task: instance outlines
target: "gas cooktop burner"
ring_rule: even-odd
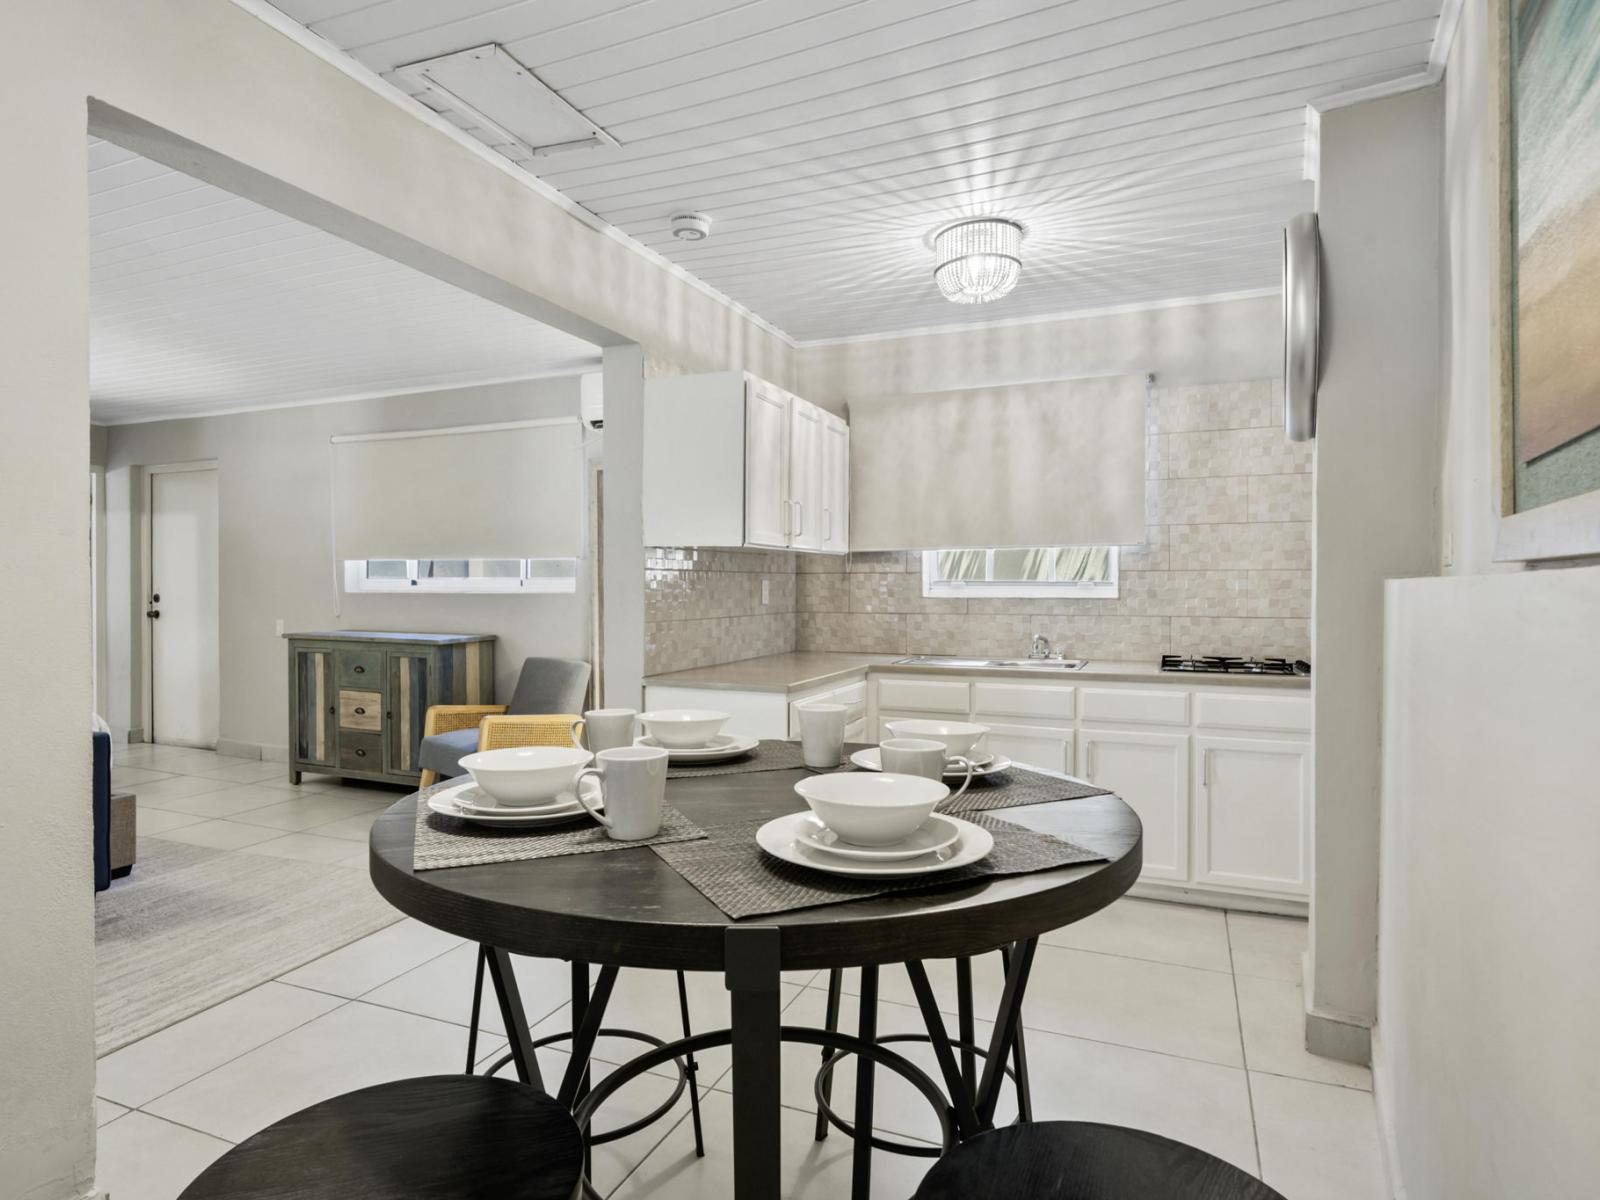
[[[1309,663],[1303,660],[1290,660],[1279,658],[1251,659],[1229,656],[1198,656],[1162,655],[1160,669],[1164,672],[1219,674],[1242,674],[1288,676],[1309,676],[1311,668]]]

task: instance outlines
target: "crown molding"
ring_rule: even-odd
[[[1308,102],[1308,110],[1322,113],[1364,102],[1433,86],[1443,78],[1459,25],[1463,0],[1442,0],[1428,63],[1424,69],[1365,87],[1314,99]]]
[[[592,361],[564,363],[541,371],[516,375],[442,382],[406,387],[381,389],[251,405],[214,407],[202,409],[172,409],[121,418],[91,416],[90,426],[113,427],[169,421],[223,417],[251,413],[405,396],[459,391],[553,378],[578,377],[595,371],[600,364],[598,358]]]
[[[893,340],[911,337],[971,333],[1073,320],[1279,296],[1281,289],[1274,287],[1103,307],[1075,310],[982,322],[927,326],[826,339],[796,342],[796,348],[801,350],[822,347]]]

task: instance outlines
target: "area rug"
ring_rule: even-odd
[[[403,916],[375,891],[365,870],[215,850],[150,837],[138,839],[138,861],[131,876],[96,896],[96,1053],[101,1056],[212,1006],[400,920]]]

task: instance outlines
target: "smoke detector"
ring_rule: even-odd
[[[709,235],[712,222],[710,216],[697,212],[681,212],[673,214],[670,218],[670,228],[674,238],[683,241],[696,242],[706,239]]]

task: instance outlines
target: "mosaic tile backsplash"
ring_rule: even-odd
[[[1152,389],[1147,411],[1147,536],[1143,545],[1122,550],[1120,596],[1114,600],[948,599],[922,596],[920,555],[913,552],[856,553],[845,558],[755,551],[647,551],[647,672],[656,673],[793,650],[998,656],[1024,655],[1036,631],[1071,657],[1151,660],[1166,652],[1310,657],[1312,447],[1289,442],[1282,432],[1282,392],[1276,381],[1263,381]],[[769,579],[770,604],[760,605],[760,581]]]

